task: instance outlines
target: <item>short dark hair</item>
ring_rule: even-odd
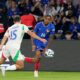
[[[21,16],[14,16],[13,19],[14,22],[19,22],[21,20],[20,17]]]
[[[69,31],[65,31],[67,32],[64,34],[69,35],[71,35],[73,33]]]

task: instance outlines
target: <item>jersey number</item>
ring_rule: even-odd
[[[42,32],[41,37],[45,37],[45,33],[43,33]]]
[[[14,31],[11,31],[10,39],[13,40],[17,38],[16,32],[18,31],[16,30],[12,30]]]

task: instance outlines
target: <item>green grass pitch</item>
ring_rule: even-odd
[[[39,77],[38,78],[34,78],[33,73],[34,72],[22,71],[9,71],[11,72],[6,72],[6,76],[4,77],[2,77],[1,71],[0,74],[0,80],[80,80],[80,72],[39,72]]]

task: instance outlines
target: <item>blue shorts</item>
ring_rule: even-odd
[[[43,49],[47,46],[48,42],[44,43],[38,40],[34,39],[33,42],[35,46],[36,46],[35,51],[38,50],[45,50]]]

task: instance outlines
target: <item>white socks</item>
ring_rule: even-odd
[[[10,65],[12,66],[8,66],[5,70],[16,70],[16,65]]]
[[[38,71],[34,71],[34,77],[37,78],[38,76]]]

